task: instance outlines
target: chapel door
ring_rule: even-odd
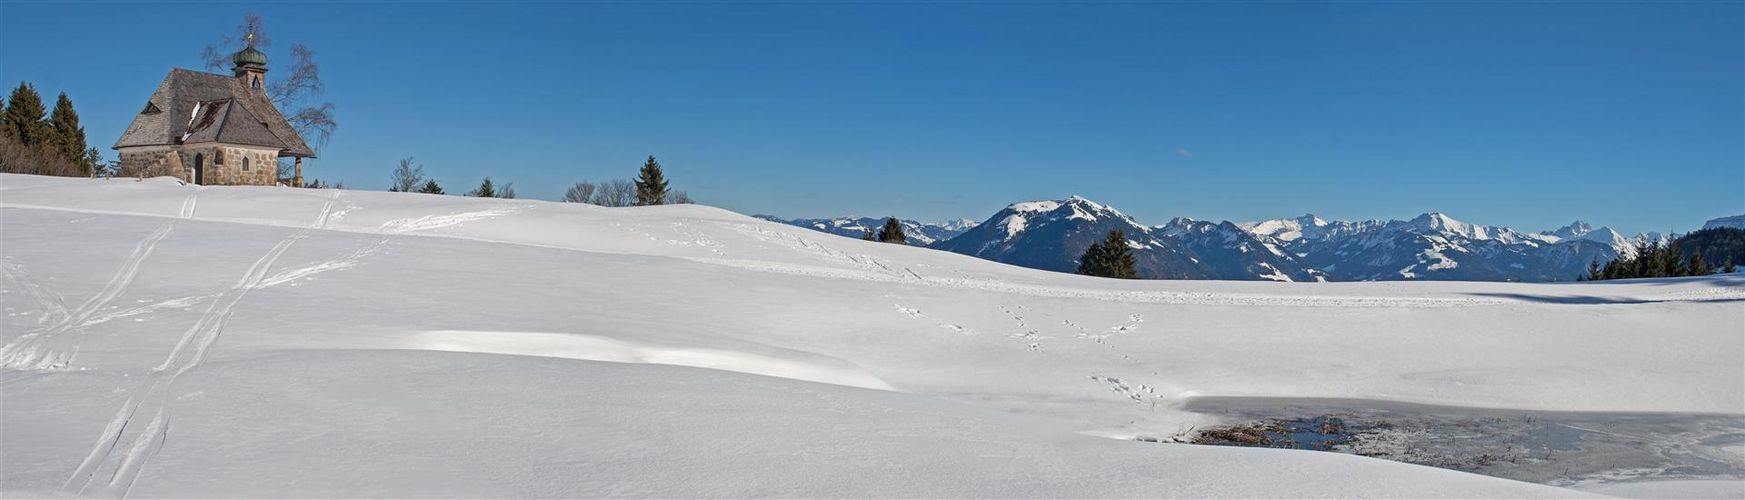
[[[197,185],[203,185],[203,154],[196,154],[194,164],[193,183]]]

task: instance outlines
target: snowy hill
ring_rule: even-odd
[[[839,238],[699,205],[609,208],[580,204],[339,190],[187,186],[168,179],[71,179],[4,174],[0,185],[0,496],[209,497],[1572,497],[1581,491],[1338,453],[1157,443],[1227,420],[1185,407],[1206,397],[1379,400],[1520,411],[1745,415],[1745,276],[1568,284],[1467,283],[1295,283],[1107,280],[1021,268],[944,252]],[[1137,227],[1113,208],[1069,199],[1060,205],[1020,204],[964,234],[998,231],[988,251],[1031,237],[1060,238],[1085,217],[1104,227]],[[1568,482],[1584,489],[1623,479],[1690,479],[1686,473],[1619,466]],[[1731,461],[1726,443],[1699,450],[1710,460]],[[1671,482],[1622,484],[1658,491]]]
[[[827,219],[784,219],[769,215],[755,215],[760,219],[802,227],[847,237],[860,238],[870,229],[876,233],[883,225],[886,219],[867,217],[842,217]],[[975,226],[976,222],[967,220],[957,220],[940,223],[929,223],[903,219],[898,220],[903,227],[907,243],[914,246],[928,246],[955,237]]]
[[[1745,229],[1745,215],[1738,215],[1736,216],[1723,217],[1709,220],[1704,224],[1703,229],[1708,229],[1720,227],[1727,228],[1732,228]]]

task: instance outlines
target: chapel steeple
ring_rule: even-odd
[[[243,80],[246,87],[253,89],[264,89],[264,76],[267,71],[267,55],[255,48],[255,34],[252,29],[245,35],[246,47],[233,55],[232,60],[234,64],[233,70],[236,77]]]

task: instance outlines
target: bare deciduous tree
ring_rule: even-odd
[[[317,149],[325,144],[337,127],[335,119],[334,105],[330,102],[325,102],[317,106],[301,108],[286,117],[288,123],[298,130],[300,135],[306,138],[313,138],[317,146],[311,145]]]
[[[276,72],[281,75],[267,84],[267,95],[304,138],[312,140],[314,149],[324,146],[337,126],[332,102],[319,101],[324,92],[319,66],[314,59],[315,52],[302,44],[293,44],[290,50],[291,64],[288,71]],[[247,37],[252,33],[254,47],[264,51],[272,45],[265,26],[264,18],[256,13],[247,12],[233,35],[224,35],[219,43],[207,45],[201,54],[208,70],[221,71],[229,68],[232,54],[247,43]],[[282,161],[281,171],[286,169]]]
[[[272,43],[265,29],[264,18],[255,12],[245,12],[243,22],[237,26],[234,35],[223,35],[220,42],[216,44],[208,44],[201,54],[208,70],[221,70],[228,69],[234,51],[230,49],[247,43],[247,38],[251,31],[254,35],[254,45],[259,49],[264,50],[270,47]]]
[[[627,207],[635,202],[635,184],[627,179],[614,179],[603,183],[599,185],[595,194],[593,204],[610,207]]]
[[[512,199],[516,198],[516,193],[513,187],[513,182],[505,182],[499,190],[497,197],[501,199]]]
[[[399,192],[413,192],[420,188],[426,180],[421,164],[414,164],[415,157],[410,156],[400,160],[391,177],[390,191]]]
[[[694,203],[686,191],[680,190],[668,191],[664,204],[689,204]]]
[[[589,203],[593,198],[597,187],[592,182],[586,181],[576,183],[567,190],[563,199],[564,202],[578,203]]]
[[[15,137],[0,135],[0,172],[63,176],[87,176],[85,167],[58,155],[52,148],[42,145],[32,147],[24,145]]]

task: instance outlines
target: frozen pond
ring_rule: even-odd
[[[1633,481],[1678,480],[1745,480],[1745,416],[1648,413],[1600,413],[1503,410],[1337,399],[1197,398],[1185,405],[1189,411],[1222,417],[1230,425],[1200,430],[1197,442],[1204,444],[1312,449],[1357,454],[1544,484],[1571,486]]]

